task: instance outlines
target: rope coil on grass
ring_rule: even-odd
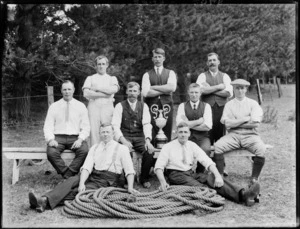
[[[221,211],[224,207],[224,198],[217,194],[216,191],[207,187],[197,186],[170,186],[166,192],[162,192],[158,190],[151,192],[146,192],[135,195],[128,193],[126,189],[111,187],[105,188],[101,188],[97,190],[87,190],[77,194],[75,199],[72,201],[65,201],[65,205],[62,210],[64,216],[71,218],[85,217],[92,218],[122,218],[129,219],[152,218],[158,218],[176,215],[182,213],[186,213],[197,209],[206,211],[208,213]]]

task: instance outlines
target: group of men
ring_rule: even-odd
[[[248,206],[253,206],[255,198],[259,195],[260,189],[258,178],[264,163],[264,155],[265,147],[256,130],[262,118],[262,110],[257,102],[244,96],[250,83],[242,79],[238,79],[232,82],[229,76],[218,69],[220,63],[217,53],[208,54],[208,71],[199,75],[196,83],[190,84],[188,89],[189,101],[180,104],[176,116],[176,126],[177,138],[172,141],[173,104],[172,93],[176,90],[177,78],[174,71],[164,68],[165,54],[164,49],[158,48],[153,50],[153,58],[154,68],[143,75],[142,82],[142,91],[139,84],[135,82],[128,82],[126,91],[127,99],[117,104],[113,111],[111,122],[102,123],[100,127],[100,140],[89,148],[86,141],[91,130],[88,111],[84,104],[73,98],[75,88],[71,81],[67,81],[62,84],[61,90],[63,98],[50,106],[45,120],[44,131],[47,144],[47,155],[49,161],[57,171],[65,180],[49,192],[38,198],[33,192],[29,193],[30,207],[42,213],[48,206],[52,209],[66,200],[73,200],[77,193],[85,190],[111,186],[116,187],[123,187],[127,180],[128,192],[134,194],[140,193],[133,188],[135,172],[131,158],[133,150],[143,155],[142,159],[141,184],[146,188],[150,188],[149,175],[150,169],[154,166],[154,171],[160,183],[160,190],[165,191],[172,184],[197,186],[205,184],[214,189],[222,196],[238,203],[244,203]],[[225,163],[223,154],[233,149],[242,147],[246,148],[254,154],[252,176],[248,187],[244,188],[231,183],[223,176]],[[162,148],[157,159],[153,158],[156,144],[155,139],[159,129],[154,122],[158,114],[152,106],[162,109],[168,106],[168,112],[166,124],[163,130],[169,141]],[[72,149],[76,156],[68,167],[60,156],[64,149]],[[215,145],[215,153],[211,156],[211,145]],[[227,103],[228,98],[233,95],[233,90],[236,97]],[[145,97],[141,101],[137,100],[141,93]],[[191,168],[197,162],[195,171]],[[225,136],[225,126],[228,132]]]

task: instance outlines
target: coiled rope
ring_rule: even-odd
[[[207,187],[197,186],[170,186],[167,191],[163,192],[158,190],[151,192],[146,192],[135,195],[129,194],[126,189],[112,187],[106,188],[101,188],[97,190],[87,190],[77,194],[76,198],[72,201],[65,201],[62,211],[64,215],[70,218],[86,217],[91,218],[123,218],[128,219],[151,218],[155,218],[171,216],[181,213],[186,213],[198,209],[206,211],[208,213],[220,211],[224,208],[224,198],[217,194],[216,191]]]

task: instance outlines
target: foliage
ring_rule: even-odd
[[[261,4],[257,5],[245,4],[179,4],[84,4],[80,5],[46,4],[20,4],[14,9],[9,10],[8,28],[5,39],[6,49],[3,65],[4,78],[3,76],[4,93],[5,97],[16,96],[15,90],[20,95],[45,94],[45,84],[54,85],[58,93],[61,80],[71,78],[75,83],[77,95],[82,96],[81,88],[86,77],[94,73],[94,58],[101,54],[107,55],[110,61],[109,74],[117,76],[121,86],[120,95],[124,94],[125,85],[130,79],[141,83],[142,75],[153,66],[151,59],[151,51],[156,47],[163,47],[166,52],[166,59],[165,66],[176,71],[178,78],[178,89],[176,93],[181,95],[180,99],[184,100],[185,89],[190,80],[195,81],[198,75],[206,69],[206,55],[213,51],[219,53],[221,64],[221,70],[228,73],[231,78],[239,77],[247,79],[259,77],[265,73],[271,75],[286,75],[295,70],[295,6],[291,4]],[[27,86],[27,91],[20,90],[20,83]]]

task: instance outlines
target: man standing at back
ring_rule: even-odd
[[[206,56],[208,57],[207,64],[209,70],[205,72],[200,74],[197,79],[196,83],[200,85],[202,90],[202,101],[207,103],[212,107],[213,124],[212,128],[209,133],[211,142],[212,145],[225,134],[225,126],[220,122],[225,104],[227,102],[228,98],[232,96],[233,92],[232,86],[230,85],[231,81],[230,77],[225,73],[219,71],[219,67],[220,63],[218,55],[215,53],[210,53]]]
[[[171,70],[164,68],[163,64],[165,60],[165,52],[162,48],[157,48],[152,51],[153,55],[152,60],[154,64],[154,68],[143,75],[142,82],[142,94],[145,98],[145,102],[148,106],[150,110],[151,116],[151,122],[153,129],[152,134],[152,138],[154,141],[159,129],[155,123],[155,119],[157,114],[151,110],[153,105],[157,105],[159,109],[166,109],[170,108],[168,114],[164,117],[167,118],[167,122],[163,130],[169,141],[171,140],[172,131],[173,103],[172,93],[175,92],[177,84],[177,80],[175,72]]]
[[[74,84],[70,81],[65,81],[61,87],[63,98],[54,103],[49,107],[44,126],[44,133],[47,144],[47,157],[49,161],[56,170],[58,174],[60,174],[66,179],[78,173],[80,168],[84,162],[88,152],[88,146],[85,140],[89,135],[90,131],[90,125],[88,117],[88,112],[86,106],[81,102],[73,98],[74,90],[75,92]],[[68,167],[61,157],[61,153],[66,149],[74,151],[75,157],[70,165]]]

